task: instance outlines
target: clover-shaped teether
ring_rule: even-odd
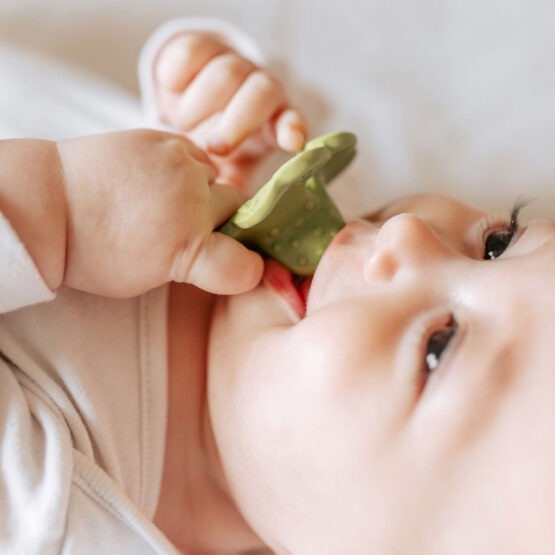
[[[308,276],[313,274],[324,251],[334,236],[346,224],[324,187],[351,162],[355,154],[356,138],[352,133],[336,132],[320,136],[307,143],[304,150],[282,165],[265,185],[249,200],[218,230],[238,240],[248,247],[263,253],[278,261],[297,275]]]

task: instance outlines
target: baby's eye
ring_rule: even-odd
[[[514,237],[514,232],[509,228],[492,232],[487,236],[485,241],[484,256],[484,260],[492,260],[501,256],[506,250]]]
[[[433,333],[430,337],[426,346],[425,361],[425,372],[428,374],[432,373],[439,365],[441,357],[451,340],[455,335],[457,331],[457,325],[455,321],[451,321],[449,325]]]
[[[507,249],[519,231],[519,226],[518,217],[521,209],[526,205],[526,201],[520,201],[513,206],[508,223],[505,227],[489,233],[485,236],[484,245],[484,260],[493,260],[500,257]]]

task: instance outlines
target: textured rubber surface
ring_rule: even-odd
[[[325,249],[334,236],[345,224],[344,219],[324,188],[349,165],[356,153],[356,136],[347,132],[334,132],[315,138],[307,143],[304,150],[282,165],[265,185],[249,200],[218,231],[233,237],[247,246],[280,262],[294,273],[303,276],[312,275]]]

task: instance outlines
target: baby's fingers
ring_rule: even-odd
[[[225,235],[215,232],[209,236],[202,249],[198,253],[189,271],[187,282],[207,291],[217,294],[236,294],[245,292],[254,288],[261,281],[263,270],[263,262],[261,256],[253,251],[249,250],[239,242]]]
[[[234,239],[214,231],[197,242],[194,238],[184,242],[184,246],[175,256],[171,271],[171,280],[190,283],[204,290],[217,294],[233,294],[245,292],[255,287],[262,277],[263,265],[261,256],[250,250]],[[209,196],[206,213],[211,229],[215,229],[232,216],[244,200],[233,186],[215,183],[209,186]]]
[[[306,121],[302,115],[296,110],[292,108],[287,108],[280,113],[276,119],[275,126],[276,140],[279,147],[288,152],[298,152],[303,148],[307,137],[307,126]]]
[[[252,63],[232,52],[227,52],[214,58],[207,63],[182,94],[177,105],[175,117],[175,126],[184,131],[188,131],[215,114],[223,111],[229,102],[255,67]]]
[[[172,93],[181,93],[202,68],[212,59],[229,49],[215,38],[200,34],[192,33],[178,36],[169,41],[159,54],[155,67],[155,80],[158,85]]]
[[[209,208],[211,224],[213,229],[217,228],[233,215],[245,200],[236,188],[231,185],[223,184],[217,182],[210,185],[210,204]]]
[[[257,131],[278,112],[286,103],[285,93],[281,84],[274,78],[262,69],[252,72],[231,100],[224,111],[216,129],[208,144],[208,149],[216,155],[227,155],[242,142]]]

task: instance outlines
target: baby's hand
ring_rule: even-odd
[[[188,33],[176,36],[166,44],[159,54],[155,63],[154,74],[156,97],[162,119],[177,130],[192,134],[196,142],[211,153],[220,156],[228,155],[247,139],[256,136],[259,150],[251,157],[259,157],[266,151],[276,145],[287,151],[294,152],[301,150],[306,138],[306,123],[300,113],[289,105],[282,84],[266,70],[257,66],[233,50],[215,35],[204,33]]]
[[[252,289],[260,281],[263,265],[260,256],[246,248],[238,242],[212,230],[233,214],[242,201],[234,187],[213,182],[215,174],[206,154],[184,137],[156,131],[136,130],[68,140],[58,143],[67,200],[67,218],[68,224],[64,283],[70,287],[105,296],[122,297],[137,295],[171,280],[190,283],[214,293],[231,294]]]

